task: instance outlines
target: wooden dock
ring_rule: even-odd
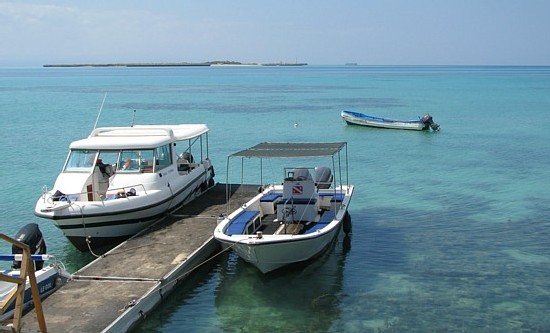
[[[152,228],[121,244],[101,257],[74,273],[74,278],[43,302],[43,308],[48,332],[84,333],[91,332],[125,332],[134,327],[153,310],[172,289],[178,286],[198,266],[220,251],[220,246],[212,236],[219,215],[227,213],[225,184],[217,184],[192,202],[182,208],[175,214],[158,223]],[[243,204],[257,194],[257,186],[248,185],[242,186],[231,186],[232,192],[230,196],[232,210]],[[23,330],[37,332],[38,328],[36,313],[32,311],[23,317]]]

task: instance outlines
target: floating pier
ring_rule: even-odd
[[[43,309],[48,331],[53,332],[79,333],[98,332],[126,332],[134,327],[161,303],[163,298],[184,281],[186,277],[207,260],[221,251],[220,244],[212,237],[219,215],[227,213],[226,184],[217,184],[192,202],[157,224],[116,247],[73,274],[73,278],[52,295],[43,301]],[[245,203],[258,193],[255,185],[233,185],[229,196],[232,210]],[[24,316],[22,328],[26,331],[39,331],[36,312],[33,310]]]

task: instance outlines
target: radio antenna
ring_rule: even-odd
[[[135,126],[134,125],[135,120],[136,110],[134,109],[133,113],[133,117],[131,127]]]
[[[102,103],[97,116],[95,124],[93,129],[95,130],[97,126],[102,110],[107,96],[107,93],[105,93],[104,96]]]

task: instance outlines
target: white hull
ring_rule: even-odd
[[[254,265],[263,273],[267,273],[290,264],[302,262],[310,259],[314,257],[325,249],[339,233],[341,227],[342,221],[338,221],[330,230],[322,234],[308,237],[299,237],[295,236],[284,239],[275,239],[271,243],[268,236],[264,236],[266,239],[262,242],[244,239],[239,240],[236,242],[223,242],[227,245],[232,245],[232,249],[244,260]]]
[[[75,201],[68,204],[64,202],[50,203],[46,200],[39,199],[35,209],[35,215],[44,218],[50,219],[79,250],[87,250],[86,238],[90,237],[92,247],[99,247],[116,243],[133,235],[146,228],[163,217],[168,213],[191,201],[200,194],[207,185],[207,171],[194,171],[199,175],[193,179],[188,177],[189,182],[182,183],[180,188],[172,188],[173,194],[166,185],[164,191],[150,191],[146,194],[138,191],[136,196],[113,200],[97,201]],[[60,205],[62,209],[57,209],[55,205]]]

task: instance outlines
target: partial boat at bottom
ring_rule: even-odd
[[[433,118],[430,114],[426,114],[420,118],[415,120],[397,120],[388,118],[372,116],[357,112],[351,111],[341,111],[341,117],[349,124],[360,125],[370,127],[393,129],[416,130],[416,131],[429,130],[430,128],[434,131],[440,131],[440,126],[433,122]]]
[[[326,248],[337,235],[343,226],[345,232],[351,231],[351,219],[347,210],[352,196],[354,187],[348,183],[347,150],[347,142],[335,143],[262,143],[229,156],[228,161],[228,176],[230,160],[235,157],[243,159],[254,158],[264,159],[281,158],[314,158],[327,157],[331,159],[332,168],[324,166],[310,167],[286,167],[283,174],[284,182],[263,186],[255,197],[223,219],[214,230],[214,237],[227,248],[231,247],[241,258],[257,267],[261,272],[266,273],[290,264],[305,261],[314,257]],[[332,169],[337,170],[333,176]]]
[[[40,253],[30,256],[34,263],[35,273],[39,294],[42,300],[54,292],[59,288],[70,278],[70,274],[66,271],[62,263],[54,260],[55,258],[46,254],[46,246],[37,224],[32,223],[23,227],[16,236],[15,240],[28,245],[32,253]],[[0,310],[0,321],[8,320],[12,318],[15,310],[15,301],[13,298],[16,291],[17,285],[6,280],[12,277],[19,278],[21,273],[20,269],[22,257],[21,251],[14,247],[11,254],[4,255],[0,254],[0,261],[13,261],[12,269],[0,271],[0,275],[5,276],[5,279],[0,279]],[[34,304],[29,279],[27,278],[22,305],[24,311],[31,309]],[[43,265],[45,260],[50,260],[54,262],[46,266]],[[12,303],[8,305],[11,299]],[[5,304],[6,308],[2,308]]]

